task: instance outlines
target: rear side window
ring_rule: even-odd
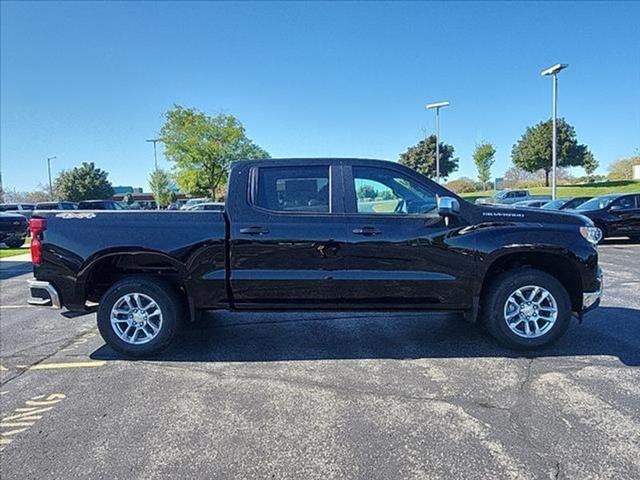
[[[329,166],[301,166],[299,167],[262,167],[258,168],[257,190],[254,201],[255,205],[270,210],[286,212],[298,212],[317,213],[329,212],[330,199]]]
[[[4,206],[0,206],[0,211],[17,211],[18,209],[17,205],[2,205]]]
[[[79,209],[92,210],[103,210],[106,208],[105,207],[104,203],[100,202],[80,202],[78,206]]]

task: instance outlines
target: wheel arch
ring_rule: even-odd
[[[493,280],[499,275],[506,271],[523,268],[532,268],[545,272],[558,280],[568,292],[571,302],[572,311],[577,312],[582,309],[582,295],[583,291],[582,278],[579,270],[575,263],[565,255],[558,253],[526,250],[526,251],[506,252],[492,260],[485,271],[481,283],[479,297],[481,302]]]
[[[152,250],[111,250],[96,254],[86,261],[78,273],[77,278],[77,284],[84,292],[86,300],[97,301],[111,285],[120,279],[130,275],[148,275],[158,277],[168,282],[178,289],[184,288],[184,282],[187,276],[187,270],[184,264],[178,260],[165,253]]]

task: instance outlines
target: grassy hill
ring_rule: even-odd
[[[623,180],[621,181],[614,181],[576,185],[566,185],[558,186],[558,197],[589,196],[598,196],[613,193],[631,193],[635,192],[640,193],[640,181]],[[494,195],[496,191],[490,190],[491,191],[463,193],[460,196],[473,203],[477,198],[488,197]],[[550,187],[534,187],[528,189],[532,195],[551,195],[551,191]]]

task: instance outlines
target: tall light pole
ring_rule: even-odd
[[[156,144],[161,140],[159,139],[153,138],[155,139],[147,139],[146,142],[147,142],[153,143],[154,153],[154,157],[155,169],[156,173],[158,170],[157,153]],[[159,191],[157,191],[156,193],[155,191],[156,197],[156,209],[160,211],[160,200]]]
[[[53,156],[47,158],[48,173],[49,185],[50,200],[54,200],[53,195],[52,179],[51,172],[51,160],[55,159],[56,157],[57,156]]]
[[[440,108],[446,107],[450,105],[450,102],[446,101],[432,103],[426,105],[426,109],[435,109],[436,113],[436,179],[437,183],[440,183],[440,163],[439,140],[439,125],[440,119],[439,121],[440,113],[439,115]]]
[[[148,142],[153,143],[154,153],[155,170],[159,169],[158,168],[157,155],[156,144],[161,140],[159,139],[147,139],[146,142]]]
[[[552,155],[552,200],[557,199],[557,74],[568,66],[568,64],[556,64],[542,71],[540,76],[552,76]]]

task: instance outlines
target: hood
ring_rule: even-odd
[[[544,210],[539,208],[506,208],[482,206],[477,206],[478,214],[478,222],[488,222],[530,223],[553,224],[571,225],[582,226],[593,226],[593,222],[587,217],[577,213],[569,211]]]

